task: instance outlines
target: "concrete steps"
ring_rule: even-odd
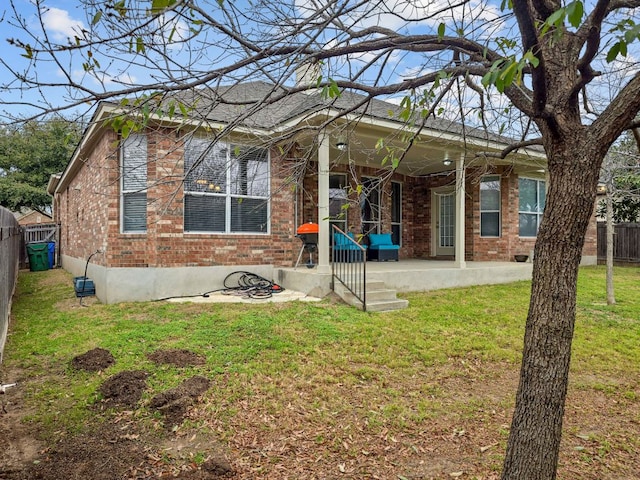
[[[373,312],[380,312],[398,310],[406,308],[409,305],[407,300],[397,298],[397,291],[386,287],[383,281],[371,281],[366,283],[366,311]],[[334,290],[336,294],[342,298],[346,303],[362,310],[362,304],[341,282],[336,282]]]

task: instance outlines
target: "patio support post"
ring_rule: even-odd
[[[319,136],[318,163],[318,223],[319,227],[318,242],[318,264],[317,269],[318,273],[331,273],[329,258],[330,230],[329,217],[329,170],[330,166],[329,155],[329,135],[326,131],[322,131]]]
[[[466,175],[464,161],[464,152],[461,152],[459,157],[456,161],[456,194],[455,198],[456,204],[455,227],[455,266],[462,269],[466,268],[465,253],[465,245],[466,241],[465,236],[465,177]]]

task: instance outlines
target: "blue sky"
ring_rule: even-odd
[[[18,73],[23,72],[29,65],[29,61],[23,57],[24,50],[9,44],[7,39],[18,39],[26,43],[33,44],[33,38],[29,38],[29,34],[40,35],[42,31],[35,14],[35,7],[30,0],[4,0],[0,9],[1,20],[0,25],[0,38],[2,42],[2,60]],[[73,35],[73,28],[82,28],[85,24],[83,11],[76,0],[47,0],[46,4],[49,8],[48,13],[43,17],[45,30],[52,40],[62,42],[68,37]],[[9,84],[16,89],[0,91],[0,112],[4,111],[17,116],[34,114],[38,110],[24,105],[8,105],[15,102],[39,102],[40,94],[21,92],[17,89],[19,85],[17,81],[12,81],[13,77],[4,66],[0,70],[0,84],[5,85]],[[56,66],[46,62],[39,62],[37,69],[39,77],[48,81],[61,81],[59,70]],[[65,101],[65,93],[60,89],[48,89],[45,93],[47,100],[54,105],[63,105]],[[12,5],[16,11],[25,21],[29,29],[29,33],[15,26],[16,21]],[[0,117],[0,122],[7,119]]]
[[[39,37],[47,35],[51,41],[64,44],[80,30],[88,28],[91,23],[79,0],[45,0],[41,2],[46,8],[46,12],[42,17],[43,25],[39,24],[33,0],[3,0],[4,4],[0,9],[2,20],[0,24],[1,37],[3,41],[8,38],[17,38],[26,43],[35,44],[35,38],[29,38],[29,34]],[[140,83],[147,83],[154,75],[153,69],[147,70],[112,60],[108,69],[97,78],[91,78],[81,67],[81,62],[67,63],[61,68],[50,61],[39,60],[36,69],[31,69],[29,74],[37,74],[39,80],[49,83],[66,83],[62,71],[67,70],[72,79],[96,91],[105,91]],[[41,103],[39,92],[20,91],[18,82],[12,82],[9,90],[0,90],[0,122],[6,121],[7,117],[29,115],[38,111],[26,103]],[[393,82],[420,74],[422,67],[412,60],[411,54],[393,54],[387,64],[384,81]],[[355,12],[355,24],[360,28],[373,25],[381,25],[387,28],[401,30],[406,21],[401,21],[397,15],[376,9],[370,16],[362,16],[362,12]],[[20,73],[29,66],[29,61],[21,56],[24,51],[4,42],[2,60]],[[410,2],[404,3],[401,9],[403,15],[409,20],[424,16],[428,10],[441,7],[446,0],[428,1],[421,5],[419,1],[408,6]],[[48,89],[44,91],[45,100],[53,107],[62,106],[70,102],[69,92],[62,87]],[[481,18],[495,20],[500,12],[494,7],[482,5],[480,0],[472,0],[466,8],[477,12],[482,11]],[[312,10],[318,6],[314,1],[295,0],[290,4],[282,4],[291,11],[304,17],[306,8],[311,5]],[[453,28],[458,25],[465,14],[461,9],[441,19]],[[433,20],[414,24],[410,29],[433,32],[439,21]],[[13,27],[14,16],[12,5],[28,26],[28,32]],[[372,56],[369,52],[351,56],[350,61],[362,65],[370,60]],[[6,85],[12,78],[5,68],[0,68],[0,85]],[[328,46],[336,45],[336,41],[328,29],[325,40]],[[221,52],[208,51],[208,56],[218,61],[225,55]],[[345,63],[336,63],[334,71],[342,73],[348,70]],[[244,2],[240,0],[233,3],[241,12]],[[384,4],[384,8],[399,8],[391,1]],[[268,5],[259,15],[270,15]],[[61,55],[60,60],[68,62],[67,56]],[[150,5],[150,1],[141,1],[140,5]],[[492,32],[500,28],[498,21]],[[26,105],[15,105],[14,102],[24,102]],[[176,50],[171,52],[177,57],[180,53]],[[83,106],[78,111],[86,111],[87,107]],[[257,11],[251,11],[254,17],[258,15]]]
[[[64,44],[80,30],[91,26],[80,0],[40,0],[47,10],[42,18],[43,26],[38,23],[33,0],[2,0],[0,8],[0,37],[3,46],[1,58],[8,65],[19,72],[28,67],[29,61],[20,55],[25,52],[8,44],[5,39],[16,38],[34,45],[34,38],[29,38],[29,33],[40,39],[45,34],[54,42]],[[494,38],[500,35],[514,35],[509,30],[509,23],[502,20],[498,9],[493,1],[473,0],[453,13],[448,12],[431,20],[411,23],[412,20],[424,16],[426,11],[443,7],[447,0],[417,0],[412,2],[400,0],[388,0],[381,6],[394,12],[384,12],[378,9],[367,17],[356,16],[354,23],[357,27],[380,25],[390,29],[415,33],[433,33],[440,21],[446,22],[448,34],[458,27],[472,25],[465,19],[471,16],[479,16],[484,29],[475,31],[476,36],[481,39]],[[68,57],[60,55],[63,69],[49,61],[39,61],[36,69],[31,69],[31,74],[37,74],[40,81],[63,84],[67,82],[61,72],[67,70],[72,79],[95,91],[106,91],[125,87],[139,83],[147,83],[157,73],[160,81],[171,66],[166,64],[159,64],[150,69],[145,69],[118,58],[106,62],[101,58],[103,72],[94,78],[82,69],[81,61],[69,62]],[[39,92],[20,92],[18,82],[11,83],[12,77],[4,66],[0,66],[0,84],[10,89],[0,89],[0,122],[7,121],[7,117],[29,115],[37,112],[36,108],[24,104],[40,101]],[[424,73],[426,66],[411,53],[391,55],[385,71],[385,81],[392,82]],[[277,8],[281,6],[294,14],[305,16],[305,8],[324,4],[315,0],[291,0],[292,4],[280,3],[265,3],[262,10],[243,11],[244,0],[238,0],[231,4],[253,21],[259,15],[269,16],[269,7]],[[68,105],[70,101],[69,92],[62,86],[43,90],[45,101],[54,107]],[[205,52],[203,70],[231,59],[231,54],[225,56],[225,51],[212,48]],[[12,5],[25,20],[28,31],[13,28],[14,23]],[[371,53],[363,53],[351,57],[348,61],[364,63],[370,60]],[[173,58],[178,59],[186,53],[170,45],[165,45]],[[336,63],[335,67],[338,74],[348,72],[347,63]],[[325,39],[328,46],[336,45],[329,29]],[[178,32],[187,27],[167,21],[167,25],[179,27]],[[86,112],[90,105],[83,105],[74,111]],[[151,0],[140,0],[140,6],[151,5]],[[621,77],[630,73],[623,70],[624,65],[620,65]],[[611,85],[602,90],[603,95],[612,90]],[[632,63],[636,58],[631,51],[628,58]],[[488,27],[482,23],[486,20],[492,20]],[[162,43],[163,35],[158,35],[158,43]],[[402,13],[404,20],[399,19],[398,12]],[[175,75],[182,73],[176,68]],[[216,15],[212,8],[209,13]]]

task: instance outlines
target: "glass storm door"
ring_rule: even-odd
[[[455,255],[455,209],[456,205],[455,198],[455,192],[449,193],[440,193],[436,195],[437,202],[436,237],[437,241],[436,246],[436,255],[440,256],[451,255]]]

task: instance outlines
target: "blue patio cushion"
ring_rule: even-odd
[[[354,244],[348,239],[346,235],[335,231],[334,236],[334,249],[339,250],[359,250],[358,246]],[[349,232],[348,235],[351,239],[355,241],[355,235],[351,232]],[[363,246],[365,248],[367,247]]]
[[[399,246],[397,245],[371,245],[370,247],[371,249],[380,250],[399,250]]]
[[[395,250],[399,249],[399,246],[392,243],[391,233],[376,234],[372,233],[369,236],[370,248],[374,249],[385,250]]]

